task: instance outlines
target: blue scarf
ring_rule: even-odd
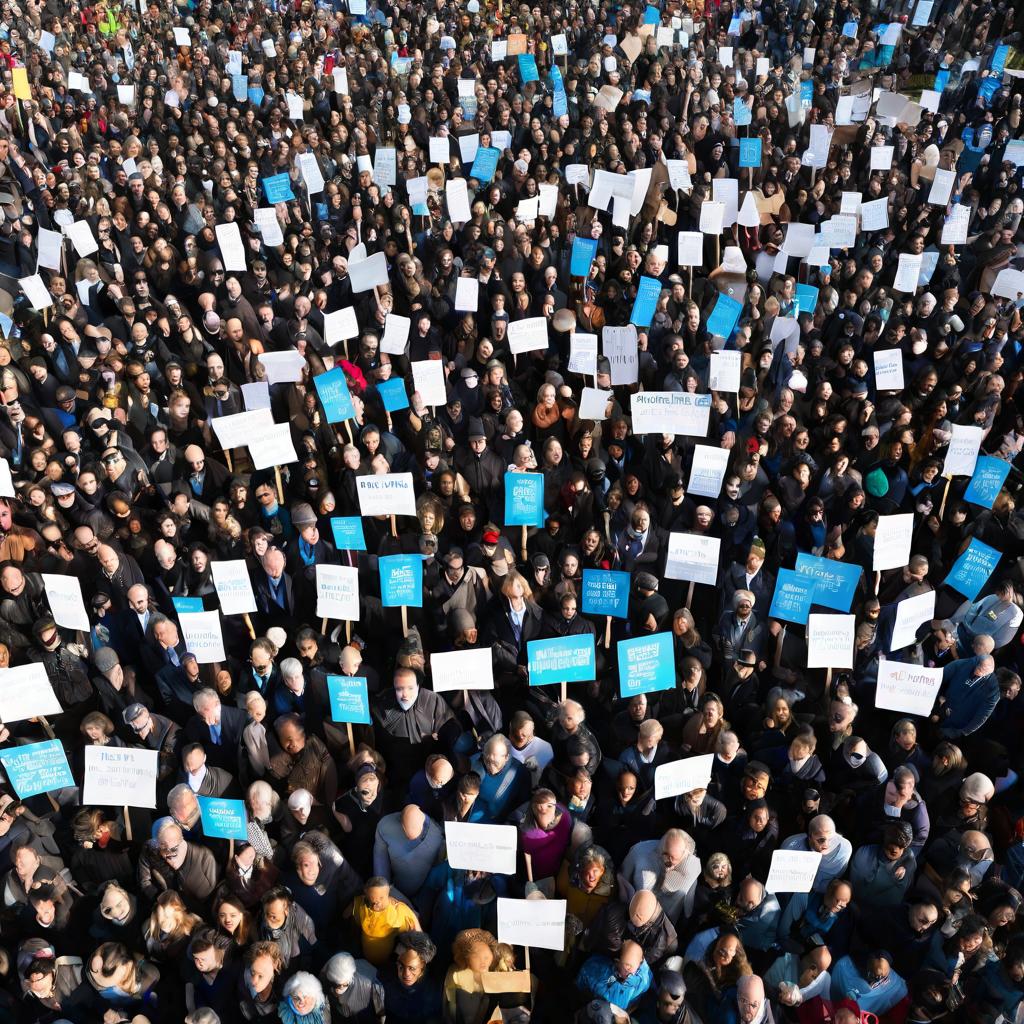
[[[324,1008],[326,1004],[323,1002],[308,1014],[302,1015],[296,1011],[290,996],[280,1002],[278,1006],[278,1014],[283,1024],[325,1024]]]

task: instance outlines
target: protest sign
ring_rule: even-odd
[[[719,497],[728,465],[730,453],[727,449],[697,444],[694,449],[687,491],[692,496]]]
[[[396,515],[416,516],[415,492],[411,473],[389,473],[356,477],[356,482],[361,516]]]
[[[637,382],[639,369],[637,333],[635,324],[620,326],[605,325],[602,330],[602,352],[609,362],[612,386],[633,384]]]
[[[87,746],[83,748],[85,773],[82,800],[83,805],[113,806],[151,808],[156,808],[156,787],[159,765],[159,752],[155,750],[101,746]]]
[[[764,889],[771,893],[806,893],[811,891],[820,863],[822,855],[818,852],[776,849],[773,853],[769,872]]]
[[[711,407],[711,395],[686,392],[651,392],[633,393],[630,401],[632,414],[633,432],[638,435],[653,433],[703,437],[707,436]]]
[[[438,653],[432,653],[430,657],[431,677],[431,688],[437,693],[461,690],[494,690],[494,684],[491,647]]]
[[[914,513],[879,516],[874,540],[873,557],[873,571],[881,571],[905,566],[909,563],[914,524]]]
[[[592,680],[596,678],[595,645],[593,633],[586,633],[543,640],[529,641],[527,645],[529,680],[530,687]]]
[[[206,837],[248,842],[247,819],[246,807],[244,800],[204,796],[198,796],[203,832]]]
[[[813,613],[808,616],[808,649],[807,668],[841,668],[848,669],[853,667],[856,620],[855,615],[844,615]]]
[[[368,725],[372,722],[370,711],[367,682],[366,678],[335,675],[328,675],[327,680],[332,720],[339,723],[360,724]]]
[[[770,618],[806,625],[816,585],[815,581],[810,577],[791,570],[779,568],[769,614]]]
[[[518,829],[512,825],[474,823],[449,820],[444,824],[446,858],[450,868],[510,875],[515,873],[518,844]]]
[[[314,384],[325,413],[328,423],[340,423],[355,416],[352,398],[343,369],[339,365],[326,373],[317,374],[314,378]]]
[[[879,662],[875,702],[876,708],[924,717],[928,717],[932,712],[942,681],[944,671],[940,668],[932,668],[885,659]]]
[[[0,760],[9,781],[19,799],[24,800],[40,794],[75,786],[75,782],[69,767],[62,743],[58,740],[48,740],[42,742],[10,747],[0,751]]]
[[[331,619],[354,622],[360,619],[360,606],[358,568],[349,566],[318,563],[315,570],[316,574],[317,601],[316,614],[322,619]]]
[[[257,609],[256,601],[246,563],[242,558],[228,561],[214,560],[210,563],[214,582],[222,613],[227,615],[254,613]]]
[[[897,603],[895,623],[889,647],[889,651],[898,651],[914,642],[919,628],[926,622],[930,622],[935,616],[936,593],[933,589],[924,593],[903,600]]]
[[[710,375],[709,386],[711,390],[738,393],[740,388],[741,372],[741,353],[737,351],[717,351],[710,354]]]
[[[176,613],[180,614],[185,613],[199,613],[205,610],[203,598],[199,597],[174,596],[171,598],[173,607]]]
[[[422,607],[423,593],[423,557],[417,555],[398,555],[381,557],[378,561],[382,601],[383,607]]]
[[[629,321],[641,327],[649,327],[653,318],[661,292],[661,284],[659,280],[641,275]]]
[[[628,618],[630,573],[611,570],[584,569],[582,580],[582,610],[584,614],[602,615],[620,618]]]
[[[89,617],[84,605],[80,581],[77,576],[59,574],[41,573],[48,602],[56,624],[65,628],[87,632],[92,628]]]
[[[346,517],[334,517],[330,520],[335,548],[340,551],[367,551],[361,517],[357,516],[348,516]]]
[[[515,899],[499,897],[497,901],[497,941],[512,945],[531,946],[561,952],[565,945],[565,930],[566,900]]]
[[[990,456],[979,456],[976,462],[974,473],[964,494],[965,501],[990,509],[1003,486],[1011,468],[1011,464],[1003,459]]]
[[[829,559],[820,558],[800,551],[797,555],[795,570],[798,574],[809,576],[816,581],[813,603],[842,612],[848,612],[860,580],[861,567]]]
[[[953,424],[951,441],[948,446],[944,462],[943,476],[965,475],[969,476],[973,474],[984,432],[981,427],[957,424]]]
[[[721,542],[720,538],[708,536],[674,532],[669,534],[669,543],[665,573],[666,578],[686,581],[714,586],[717,581]]]
[[[505,472],[505,526],[543,526],[545,520],[544,505],[544,476],[540,473]]]
[[[1001,557],[1001,552],[972,537],[969,546],[960,554],[944,582],[973,602],[995,569]]]
[[[507,334],[510,350],[514,356],[536,350],[546,350],[549,344],[548,333],[548,322],[545,317],[539,316],[511,322],[508,326]]]
[[[715,755],[709,754],[690,757],[657,766],[655,772],[655,799],[659,800],[706,788],[710,782]]]
[[[591,333],[573,332],[570,336],[570,356],[567,368],[572,372],[593,376],[597,375],[596,371],[598,348],[598,338],[596,334]]]
[[[675,685],[675,666],[672,634],[666,632],[619,641],[617,645],[617,656],[620,697],[624,699],[643,693],[672,689]]]
[[[180,613],[178,617],[186,648],[190,653],[194,654],[199,664],[209,664],[226,660],[220,621],[220,614],[217,610],[184,614]]]
[[[904,387],[904,371],[902,350],[897,349],[880,350],[874,351],[873,356],[876,386],[879,391],[891,390],[902,391]]]

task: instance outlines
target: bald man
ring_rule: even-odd
[[[781,908],[776,895],[767,893],[760,881],[749,878],[742,882],[737,892],[735,903],[740,915],[736,922],[736,927],[745,948],[768,952],[776,945],[779,920],[781,916]]]
[[[751,974],[741,977],[737,984],[736,1004],[740,1024],[774,1024],[774,1019],[768,1002],[765,996],[764,984],[759,976]]]
[[[230,474],[225,465],[207,459],[206,454],[201,447],[195,444],[189,444],[183,452],[183,466],[184,478],[175,489],[184,490],[191,499],[208,506],[218,497],[225,494]]]
[[[650,967],[644,958],[642,947],[635,941],[627,939],[623,942],[618,954],[614,959],[606,955],[596,955],[589,958],[583,965],[577,978],[577,986],[587,999],[603,999],[627,1011],[637,1004],[652,987],[653,975]]]
[[[386,815],[379,821],[376,832],[373,855],[373,873],[392,882],[410,900],[418,893],[431,869],[440,857],[443,844],[443,830],[415,804],[409,803],[401,811]]]
[[[620,953],[625,942],[632,941],[642,948],[644,958],[654,970],[677,949],[677,933],[672,923],[664,912],[656,895],[649,890],[640,890],[635,893],[627,906],[618,900],[611,900],[602,907],[584,934],[581,945],[585,951],[599,953],[612,957]]]

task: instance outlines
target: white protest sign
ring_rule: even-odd
[[[894,154],[894,146],[883,146],[872,147],[870,151],[870,170],[874,171],[878,170],[887,171],[891,168]]]
[[[307,190],[310,196],[323,192],[325,188],[325,182],[314,152],[298,154],[296,161]]]
[[[84,751],[84,784],[81,804],[87,805],[156,808],[156,785],[158,774],[159,751],[154,750],[100,746],[85,746]]]
[[[179,613],[178,617],[187,651],[195,655],[199,665],[226,661],[219,614],[216,610],[190,613]]]
[[[354,307],[350,306],[324,314],[324,340],[329,346],[358,337],[360,332],[358,321]]]
[[[713,202],[722,204],[722,228],[731,226],[736,222],[739,204],[738,195],[738,181],[733,178],[715,178],[712,183],[713,189]]]
[[[264,367],[266,371],[266,379],[269,385],[298,382],[306,365],[306,358],[296,350],[292,349],[277,351],[265,352],[258,355],[258,360]]]
[[[34,310],[39,311],[48,308],[53,305],[53,300],[40,274],[36,274],[19,279],[19,283]],[[79,283],[88,284],[87,280]]]
[[[725,207],[723,203],[714,201],[705,201],[700,207],[699,227],[701,232],[705,234],[718,235],[722,234],[725,214]]]
[[[316,578],[317,600],[316,615],[321,618],[355,622],[360,618],[358,567],[317,563],[316,568]]]
[[[737,393],[740,389],[741,369],[741,353],[737,351],[712,351],[710,358],[710,390]]]
[[[925,717],[930,716],[944,676],[942,668],[930,668],[886,659],[879,661],[876,692],[876,708]]]
[[[213,417],[210,421],[212,428],[224,450],[245,446],[252,430],[264,425],[273,424],[270,408],[253,410],[219,417]]]
[[[727,449],[717,448],[707,445],[695,445],[687,491],[691,495],[718,498],[721,492],[722,485],[728,465],[730,453]]]
[[[778,849],[773,852],[769,873],[764,888],[770,893],[806,893],[811,891],[821,860],[822,853],[811,851],[782,850]]]
[[[705,584],[714,586],[717,581],[721,539],[708,536],[674,532],[669,534],[669,543],[665,574],[666,578]]]
[[[879,517],[874,539],[873,560],[872,570],[876,572],[906,566],[909,562],[914,522],[914,513],[884,515]]]
[[[811,613],[808,617],[808,649],[807,668],[853,668],[856,617],[852,615]]]
[[[385,320],[385,328],[380,348],[382,352],[393,355],[404,355],[408,342],[411,325],[411,318],[405,317],[392,313],[388,313]]]
[[[415,492],[411,473],[389,473],[357,477],[356,481],[361,515],[368,516],[393,515],[416,516]]]
[[[74,222],[64,229],[67,237],[71,239],[76,251],[80,257],[86,257],[98,251],[98,243],[88,221],[83,220]]]
[[[431,668],[432,688],[437,693],[461,690],[494,690],[494,685],[491,648],[486,648],[456,651],[431,654],[430,663]]]
[[[284,239],[281,225],[274,207],[256,209],[254,217],[255,222],[266,245],[272,247],[283,244]]]
[[[479,280],[475,277],[459,276],[456,282],[455,308],[456,312],[477,312],[479,296]]]
[[[969,226],[972,214],[972,207],[962,204],[958,204],[953,206],[944,224],[940,241],[940,245],[962,245],[967,243]]]
[[[983,437],[983,428],[967,425],[953,424],[951,438],[944,461],[943,475],[948,476],[964,475],[971,476],[974,472],[978,454]]]
[[[791,222],[786,225],[786,234],[783,242],[782,251],[787,255],[802,258],[809,254],[814,245],[815,237],[814,225]]]
[[[269,386],[265,380],[246,383],[241,385],[243,401],[246,411],[261,410],[271,410],[271,404]]]
[[[258,610],[246,562],[241,559],[223,561],[215,560],[210,562],[214,582],[222,613],[228,615],[252,613]]]
[[[224,263],[224,268],[229,272],[240,272],[244,273],[247,269],[244,244],[241,238],[238,222],[230,222],[215,225],[215,233]]]
[[[896,274],[892,287],[894,291],[913,294],[917,290],[923,259],[923,254],[900,253]]]
[[[0,722],[8,725],[17,722],[41,716],[55,716],[61,714],[63,709],[51,686],[44,665],[40,663],[31,663],[19,667],[0,669]]]
[[[538,316],[508,323],[507,335],[511,352],[515,355],[538,350],[546,350],[548,346],[548,325],[547,318],[543,316]]]
[[[468,196],[468,186],[465,179],[448,179],[445,186],[449,217],[455,223],[465,223],[471,219],[471,211]]]
[[[608,403],[613,397],[613,392],[600,390],[596,388],[584,387],[582,391],[579,413],[581,419],[600,421],[606,419]]]
[[[37,237],[37,266],[59,271],[61,265],[61,259],[63,247],[63,236],[61,232],[39,227]]]
[[[518,831],[516,826],[445,821],[445,845],[447,862],[451,868],[510,875],[515,873],[518,842]]]
[[[570,353],[568,368],[571,372],[579,373],[585,375],[595,376],[598,350],[598,336],[592,333],[573,332],[570,336]]]
[[[261,470],[289,464],[299,460],[293,443],[290,423],[278,424],[259,424],[245,440],[255,469]]]
[[[358,293],[371,290],[375,287],[388,284],[387,258],[383,252],[377,252],[362,260],[348,262],[348,272],[353,292]]]
[[[566,900],[526,899],[515,899],[499,897],[497,901],[497,941],[515,945],[528,946],[562,952],[565,945],[565,926]]]
[[[885,230],[888,226],[888,196],[868,202],[863,202],[860,209],[861,223],[862,230],[867,231]]]
[[[428,360],[414,361],[410,363],[413,375],[414,391],[418,392],[424,403],[429,406],[442,406],[446,404],[447,398],[446,383],[444,373],[444,363],[440,360]]]
[[[936,591],[930,590],[924,593],[898,602],[890,650],[897,651],[914,643],[919,628],[923,623],[931,621],[935,614]]]
[[[673,433],[677,435],[707,437],[711,405],[711,396],[684,392],[641,392],[631,396],[631,409],[633,430],[634,434],[660,433]]]
[[[88,632],[92,627],[84,604],[80,581],[77,576],[57,574],[43,573],[42,577],[47,598],[56,624],[61,627]]]
[[[611,382],[613,386],[632,384],[638,382],[638,346],[636,325],[631,324],[619,326],[604,325],[602,332],[602,350],[610,365]]]
[[[893,390],[900,391],[904,389],[904,369],[902,351],[898,348],[885,350],[875,350],[873,354],[876,386],[879,391]]]
[[[691,757],[657,766],[655,772],[655,799],[659,800],[702,789],[706,789],[710,781],[715,754],[708,754]]]
[[[944,170],[937,167],[927,201],[930,204],[943,206],[948,203],[956,180],[956,172],[952,170]]]
[[[429,158],[431,163],[439,163],[443,164],[448,163],[450,156],[450,141],[448,137],[431,137],[429,140]]]
[[[395,147],[378,147],[375,152],[372,176],[376,183],[394,187],[397,183],[397,157]]]
[[[702,266],[704,261],[703,249],[704,241],[704,235],[700,232],[680,232],[678,244],[678,262],[681,267],[688,266]]]

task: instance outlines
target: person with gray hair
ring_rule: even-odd
[[[269,698],[270,708],[275,719],[286,714],[305,715],[308,709],[307,686],[302,664],[297,658],[286,658],[280,664],[281,684],[275,687]]]
[[[812,891],[819,893],[824,892],[830,881],[843,875],[852,856],[852,843],[837,832],[834,820],[826,814],[820,814],[810,820],[806,832],[791,836],[784,840],[780,848],[786,850],[818,852],[822,856],[812,886]]]
[[[732,596],[731,608],[722,613],[712,634],[715,647],[721,655],[723,662],[723,674],[727,675],[740,650],[750,650],[760,659],[765,640],[765,626],[753,610],[757,599],[751,591],[744,589],[737,589]]]
[[[228,771],[233,777],[238,775],[243,731],[248,720],[245,712],[239,708],[223,704],[217,691],[209,686],[196,691],[192,702],[195,713],[187,722],[184,729],[184,741],[201,743],[210,764]]]
[[[329,960],[322,970],[320,976],[332,1015],[359,1024],[370,1024],[381,1019],[384,1013],[384,989],[375,975],[360,973],[357,963],[350,953],[338,953]],[[372,967],[365,965],[368,971],[373,971]]]
[[[329,1018],[329,1011],[326,1005],[326,998],[322,985],[316,976],[305,971],[298,971],[285,982],[282,993],[283,997],[278,1006],[278,1014],[283,1024],[324,1024]]]
[[[487,740],[478,756],[473,759],[472,768],[480,777],[481,785],[477,806],[485,810],[486,816],[481,820],[487,823],[504,823],[514,810],[529,799],[531,788],[531,773],[524,764],[512,756],[512,744],[502,733],[496,733]]]
[[[645,889],[654,892],[670,920],[676,921],[691,915],[696,887],[701,873],[700,859],[696,856],[694,840],[682,829],[674,828],[668,830],[660,840],[649,840],[635,843],[622,863],[618,876],[620,896],[623,900],[631,899],[634,893]]]

